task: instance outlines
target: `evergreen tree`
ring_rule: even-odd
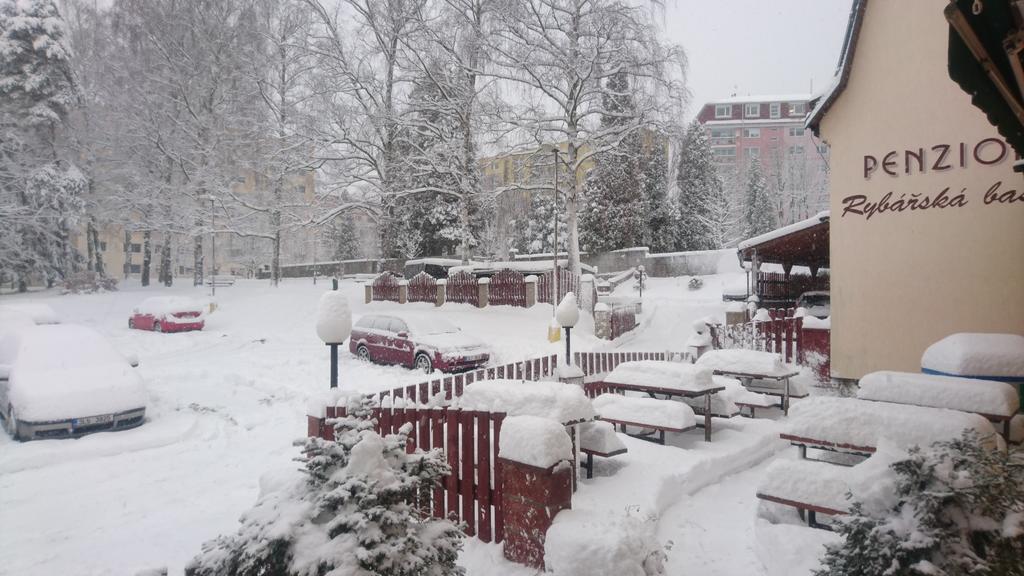
[[[659,132],[646,131],[639,159],[639,167],[643,208],[643,223],[641,243],[649,248],[653,252],[668,252],[675,249],[676,241],[676,218],[677,208],[668,193],[668,153],[667,138]]]
[[[744,213],[745,235],[749,238],[774,230],[777,226],[774,207],[759,161],[755,158],[750,165],[748,177]]]
[[[67,275],[80,262],[70,243],[70,230],[84,210],[82,196],[87,188],[87,179],[62,152],[61,132],[72,108],[77,104],[79,96],[71,70],[71,52],[68,46],[66,25],[53,0],[0,1],[0,215],[8,232],[0,236],[0,268],[17,274],[23,287],[25,277],[35,272],[51,281]]]
[[[645,235],[645,188],[641,164],[642,144],[638,131],[627,132],[616,146],[603,150],[594,156],[595,165],[586,178],[579,220],[580,245],[584,250],[599,252],[640,245]],[[624,71],[609,77],[605,84],[601,125],[603,130],[610,131],[634,120],[636,109],[631,95],[628,75]],[[657,186],[652,186],[651,192],[657,192]]]
[[[219,537],[204,544],[202,552],[186,568],[186,576],[293,576],[334,573],[356,576],[450,576],[464,574],[455,563],[463,535],[452,522],[422,514],[418,504],[429,504],[434,486],[450,471],[439,449],[406,455],[408,424],[399,434],[382,437],[374,432],[374,422],[370,419],[373,403],[371,398],[353,397],[349,403],[350,415],[336,421],[334,442],[311,437],[303,447],[306,477],[262,494],[253,509],[244,514],[237,534]]]
[[[725,201],[724,188],[713,159],[705,128],[696,120],[688,127],[681,144],[677,177],[677,183],[679,192],[678,205],[677,250],[710,250],[722,247],[722,240],[719,228]]]
[[[552,191],[543,190],[539,191],[535,190],[531,192],[530,217],[526,231],[526,252],[533,253],[545,253],[555,251],[555,221],[557,216],[557,249],[560,253],[566,249],[567,229],[564,209],[564,192],[559,189],[557,201]]]
[[[356,259],[358,250],[358,239],[356,235],[355,225],[350,215],[347,214],[336,219],[328,229],[326,234],[331,245],[331,258],[338,261]]]
[[[966,431],[960,439],[937,443],[928,449],[913,448],[908,459],[892,464],[897,477],[896,492],[890,505],[870,506],[857,502],[852,505],[850,515],[838,524],[843,542],[828,547],[823,567],[815,576],[900,576],[941,574],[951,576],[983,575],[1024,576],[1024,472],[1024,451],[1018,448],[1008,453],[993,449],[973,431]]]

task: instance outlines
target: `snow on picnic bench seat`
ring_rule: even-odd
[[[946,409],[868,401],[850,398],[826,397],[812,397],[797,404],[791,409],[789,421],[782,435],[786,440],[803,439],[805,444],[813,446],[819,445],[860,452],[873,452],[883,438],[891,440],[901,447],[915,445],[928,446],[934,442],[958,438],[964,429],[973,429],[990,446],[1001,445],[1002,439],[998,437],[991,422],[979,415]]]
[[[995,417],[1012,417],[1019,408],[1019,398],[1016,389],[1007,383],[985,380],[892,371],[879,371],[865,375],[860,381],[857,397],[861,399],[957,410]]]
[[[547,418],[566,424],[592,420],[596,415],[590,401],[579,386],[555,382],[533,382],[503,379],[475,382],[465,387],[464,394],[452,403],[462,409],[493,412],[504,412],[509,416],[527,415]]]
[[[608,422],[598,421],[581,423],[580,430],[580,450],[591,452],[601,455],[626,452],[626,446],[616,433],[612,424]]]
[[[763,474],[756,491],[758,498],[810,510],[817,508],[824,513],[847,513],[852,499],[871,507],[885,507],[889,498],[895,497],[895,475],[890,467],[892,463],[906,458],[907,452],[884,440],[877,453],[852,467],[837,466],[827,463],[802,460],[778,460],[770,464]]]
[[[725,390],[719,392],[711,397],[711,411],[714,416],[729,418],[740,414],[740,405],[764,408],[778,405],[773,399],[763,394],[752,392],[743,387],[737,379],[724,376],[715,375],[712,382],[717,386],[724,386]],[[702,411],[704,407],[704,400],[700,398],[683,398],[683,401],[696,411]]]
[[[674,401],[649,398],[628,397],[616,394],[602,394],[593,400],[592,404],[601,419],[621,423],[627,423],[659,429],[680,430],[690,429],[696,426],[696,419],[693,411],[688,405]]]
[[[692,393],[715,387],[712,377],[712,370],[683,362],[649,361],[633,361],[620,364],[603,378],[605,383],[631,386],[657,388]]]

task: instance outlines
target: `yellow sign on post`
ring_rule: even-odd
[[[561,327],[553,322],[548,326],[548,336],[549,342],[556,342],[560,341],[561,337]]]

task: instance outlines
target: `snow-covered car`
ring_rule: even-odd
[[[186,297],[151,297],[144,300],[133,312],[128,321],[129,328],[162,332],[176,332],[194,330],[202,330],[205,324],[203,304]]]
[[[428,372],[435,370],[450,372],[471,370],[486,364],[490,360],[491,351],[483,342],[464,333],[457,327],[442,319],[428,316],[368,314],[361,317],[355,324],[351,332],[349,343],[350,351],[361,359],[388,364],[398,364]]]
[[[90,328],[76,325],[43,325],[8,331],[0,339],[0,415],[9,434],[17,440],[76,437],[93,432],[129,429],[140,425],[144,422],[147,396],[143,381],[129,360],[116,351],[104,337]]]
[[[818,318],[826,318],[830,316],[830,292],[826,291],[811,291],[802,293],[796,301],[796,307],[800,308],[804,308],[806,315]]]
[[[0,305],[0,313],[7,311],[11,311],[26,315],[32,319],[33,323],[41,325],[46,324],[56,324],[60,323],[60,318],[53,308],[46,304],[35,302],[17,302],[15,303],[7,303]]]

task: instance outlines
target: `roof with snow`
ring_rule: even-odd
[[[829,211],[823,211],[810,218],[740,242],[738,246],[738,253],[742,262],[751,261],[756,253],[758,262],[780,264],[785,267],[795,265],[816,268],[829,268]]]
[[[804,102],[808,101],[812,98],[812,94],[804,93],[799,94],[779,94],[757,95],[742,95],[707,101],[707,104],[734,104],[747,103],[770,102]]]
[[[840,57],[835,74],[831,83],[823,92],[812,99],[810,104],[811,110],[807,117],[806,126],[811,129],[814,134],[818,137],[820,122],[845,88],[848,81],[864,16],[867,0],[854,0],[844,38]]]

